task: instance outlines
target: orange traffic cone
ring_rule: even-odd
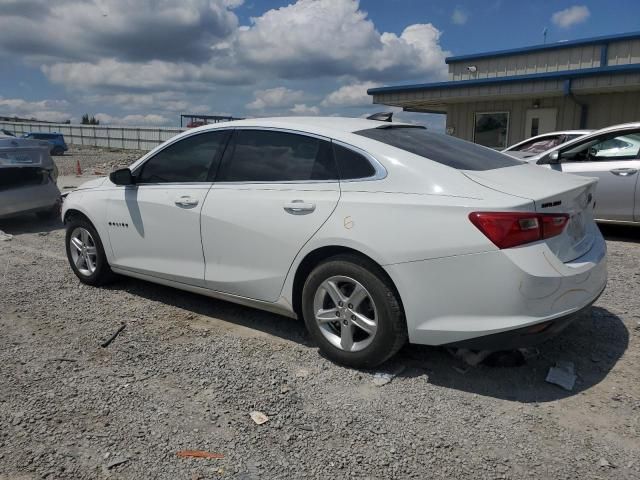
[[[76,174],[77,176],[81,176],[82,175],[82,171],[80,165],[79,160],[77,160],[76,169]]]

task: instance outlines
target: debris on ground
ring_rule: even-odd
[[[224,458],[224,454],[210,452],[199,450],[183,450],[177,452],[177,456],[181,458],[197,458],[216,459],[220,459]]]
[[[106,468],[108,469],[112,469],[129,461],[129,458],[125,457],[116,457],[108,463],[107,462]]]
[[[389,383],[398,375],[404,371],[405,367],[404,365],[400,365],[391,372],[375,372],[373,380],[374,385],[379,387],[385,385]]]
[[[69,362],[73,363],[77,362],[77,360],[73,358],[61,357],[55,357],[50,359],[52,361],[65,362]]]
[[[604,458],[601,458],[599,461],[599,467],[604,468],[609,468],[613,466]]]
[[[577,376],[575,374],[575,366],[573,362],[563,361],[557,361],[555,367],[550,368],[545,381],[549,383],[557,385],[568,391],[572,391],[574,387]]]
[[[8,234],[6,233],[1,230],[0,231],[0,241],[8,241],[12,240],[13,236],[14,235]]]
[[[101,347],[105,348],[109,346],[118,335],[123,331],[126,326],[127,325],[123,323],[118,329],[111,337],[101,344]]]
[[[41,236],[48,236],[50,232],[44,231],[42,232],[38,232],[38,235]]]
[[[462,348],[456,349],[448,349],[449,353],[455,357],[461,359],[468,365],[474,367],[478,365],[487,357],[492,353],[490,350],[484,350],[476,352],[468,349]]]
[[[251,418],[257,425],[260,425],[265,423],[270,419],[265,414],[259,411],[253,411],[249,414]]]

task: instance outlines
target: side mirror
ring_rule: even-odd
[[[549,163],[552,164],[558,164],[560,159],[560,153],[557,151],[553,151],[549,156]]]
[[[131,185],[135,184],[135,179],[132,174],[128,167],[123,169],[116,170],[109,175],[110,181],[116,185],[126,186],[127,185]]]

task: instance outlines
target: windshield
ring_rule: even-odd
[[[481,171],[520,165],[524,163],[516,159],[488,148],[477,145],[448,135],[433,133],[423,128],[394,126],[394,128],[375,128],[358,131],[354,133],[392,146],[456,169]]]

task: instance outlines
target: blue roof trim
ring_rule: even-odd
[[[409,91],[460,88],[487,85],[494,85],[526,81],[568,79],[608,74],[636,73],[640,71],[640,64],[630,64],[626,65],[611,66],[553,72],[499,77],[469,80],[440,82],[421,84],[405,85],[371,88],[366,91],[368,95],[403,92]]]
[[[558,49],[577,46],[607,43],[614,41],[636,39],[640,38],[640,31],[619,34],[593,37],[563,42],[557,42],[549,44],[541,44],[527,47],[474,54],[447,57],[444,62],[448,64],[456,62],[495,57],[507,56],[517,54],[530,53],[540,51]]]

